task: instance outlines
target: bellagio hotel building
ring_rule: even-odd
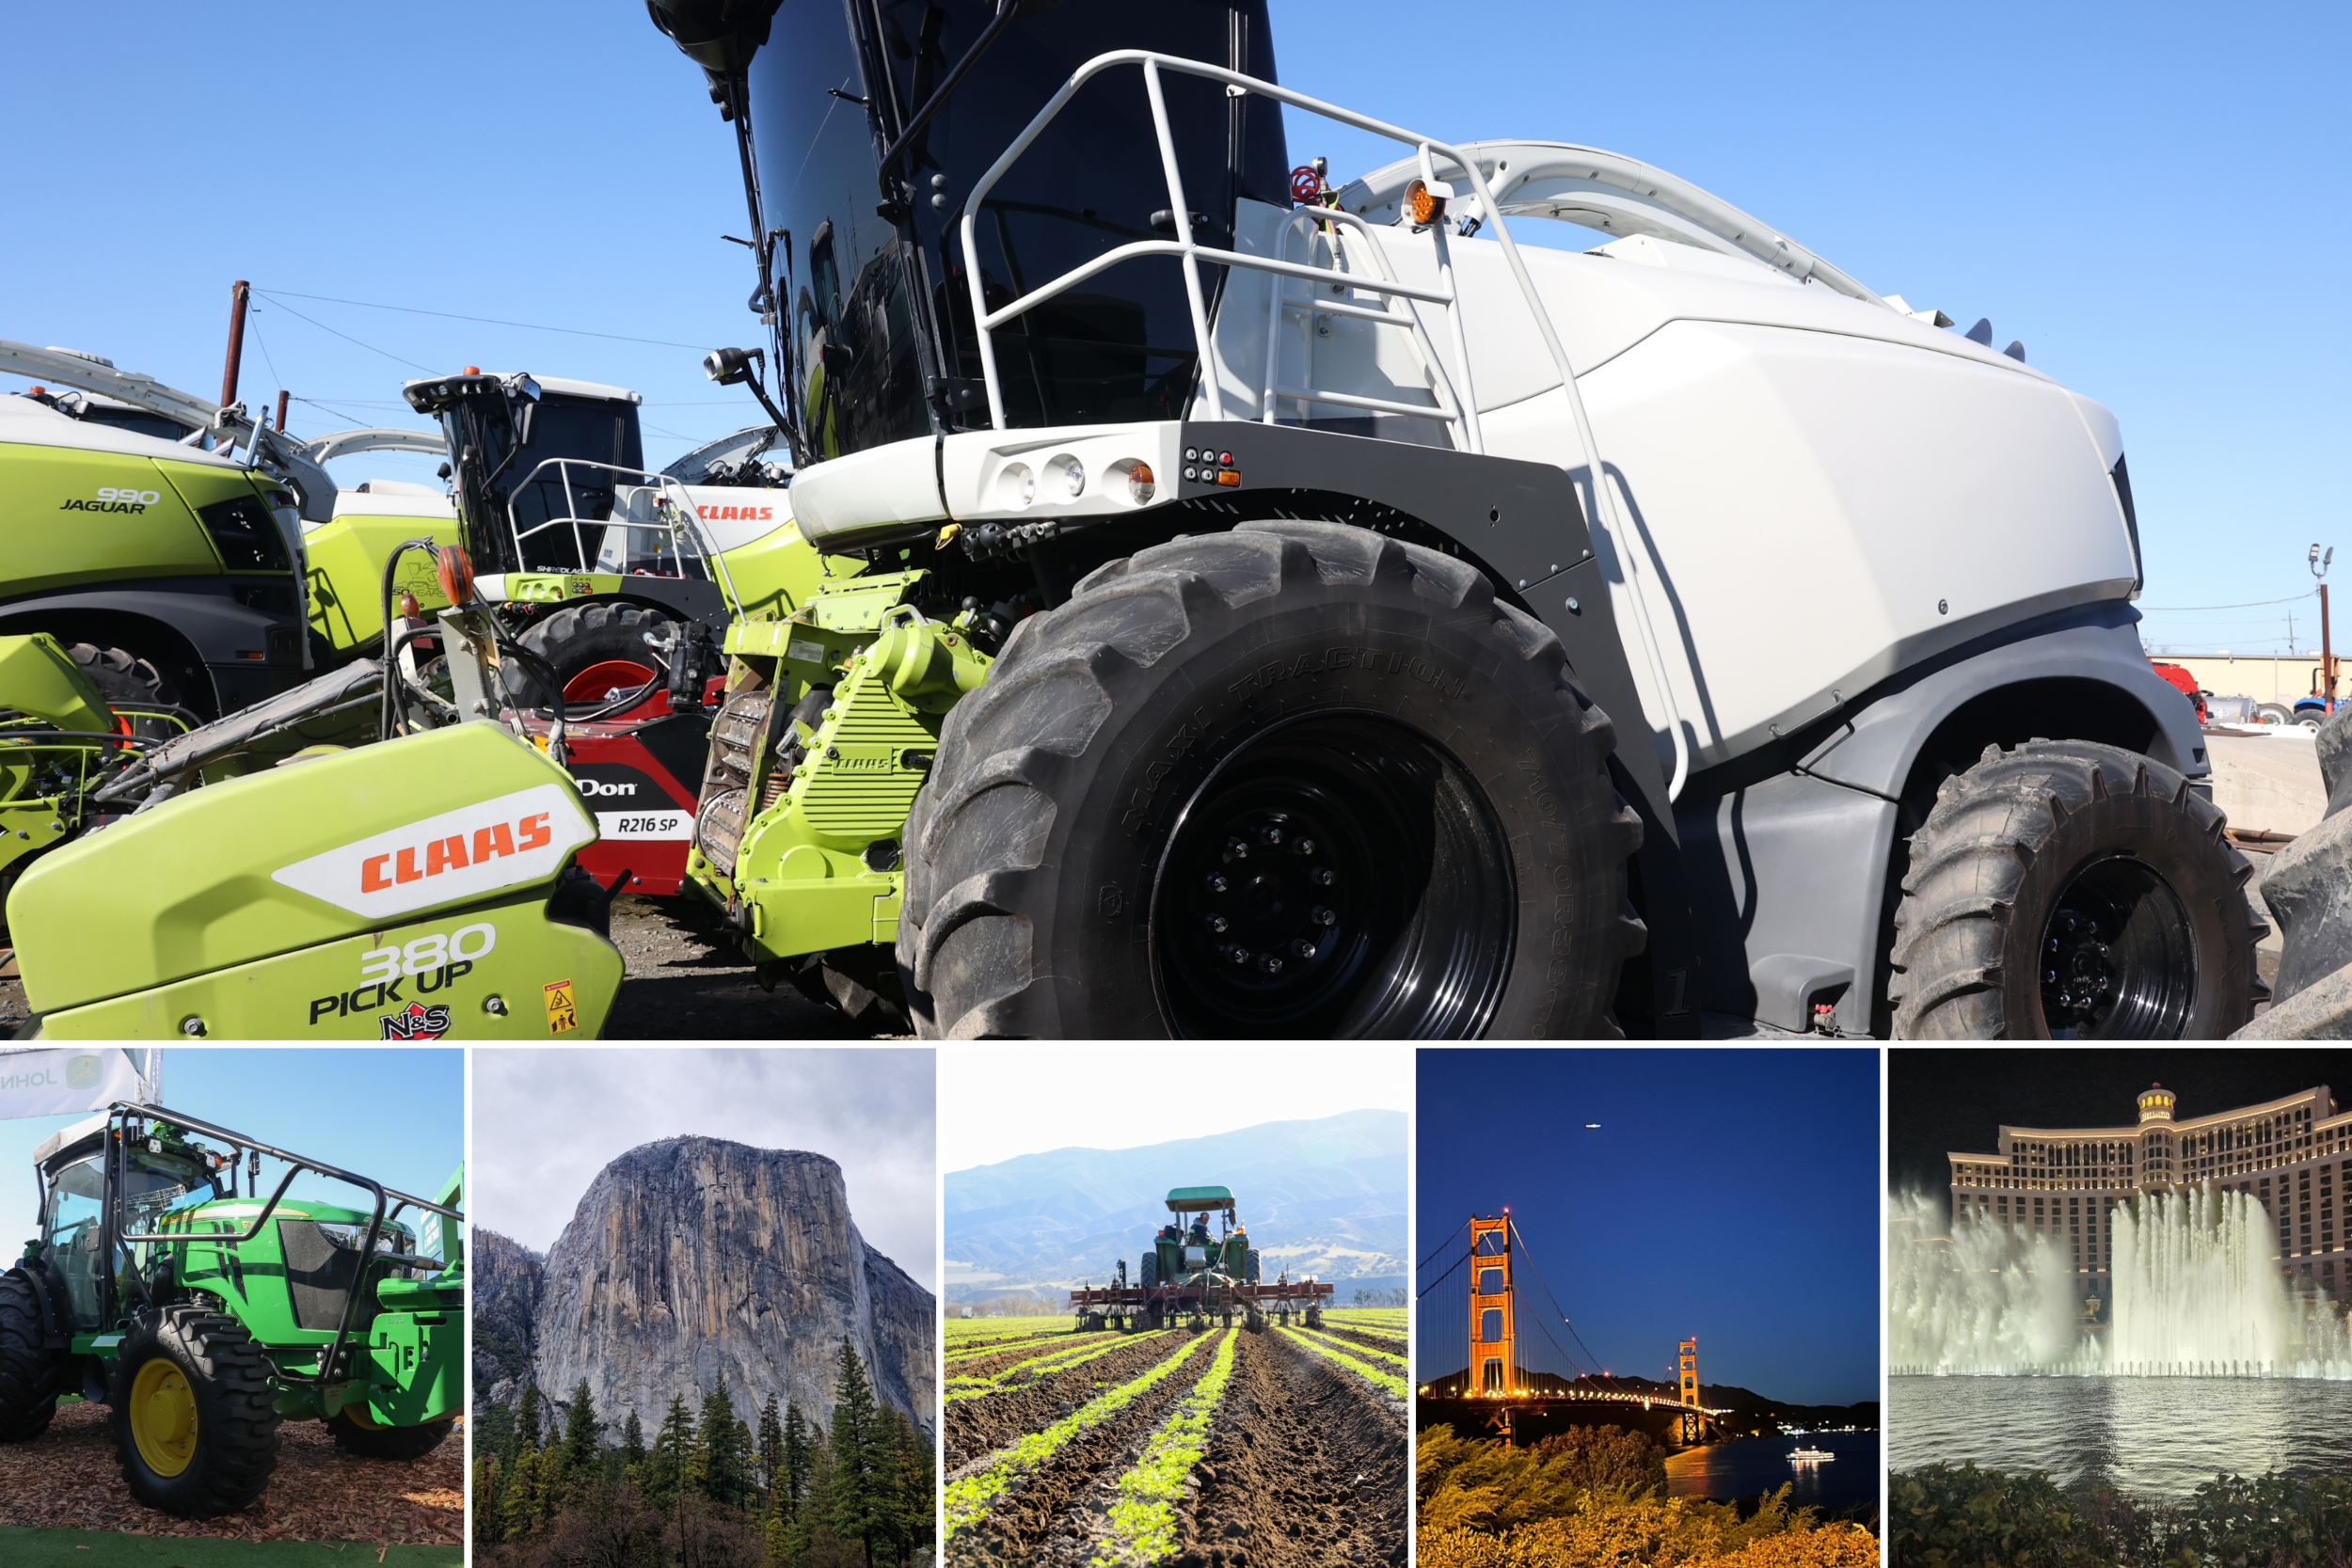
[[[2352,1181],[2352,1112],[2337,1112],[2326,1085],[2261,1104],[2176,1120],[2174,1093],[2157,1085],[2138,1095],[2136,1127],[2079,1129],[2000,1128],[1997,1154],[1950,1153],[1953,1223],[1997,1225],[2053,1243],[2081,1278],[2085,1296],[2108,1301],[2115,1208],[2134,1195],[2208,1183],[2257,1196],[2268,1215],[2287,1281],[2336,1299],[2352,1299],[2352,1231],[2340,1227],[2337,1201]]]

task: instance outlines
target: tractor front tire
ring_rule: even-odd
[[[118,702],[166,706],[181,705],[183,699],[178,688],[162,673],[152,662],[122,648],[75,641],[65,651],[111,705]]]
[[[178,1305],[139,1316],[126,1334],[118,1358],[110,1402],[113,1430],[122,1474],[133,1496],[140,1504],[178,1516],[203,1520],[240,1511],[260,1497],[278,1464],[279,1417],[274,1406],[270,1362],[236,1320],[199,1305]]]
[[[2249,1021],[2260,990],[2254,947],[2268,929],[2252,912],[2245,890],[2252,866],[2226,839],[2224,816],[2174,769],[2137,753],[2091,742],[2034,740],[2009,752],[1993,745],[1974,767],[1946,781],[1926,823],[1913,841],[1893,953],[1894,1033],[1899,1039],[2222,1039]]]
[[[373,1424],[371,1418],[354,1418],[347,1405],[326,1422],[338,1448],[361,1458],[394,1461],[413,1461],[434,1451],[453,1430],[454,1418],[413,1426],[388,1426]]]
[[[1589,1037],[1617,1033],[1610,1012],[1621,967],[1645,938],[1627,895],[1627,866],[1642,830],[1610,781],[1611,721],[1576,689],[1557,636],[1497,596],[1484,574],[1457,559],[1351,526],[1276,521],[1171,541],[1098,568],[1057,609],[1020,623],[982,688],[949,714],[932,774],[910,816],[898,958],[920,1032],[953,1037]]]
[[[1246,1282],[1254,1285],[1261,1282],[1261,1257],[1259,1248],[1248,1248],[1246,1254]]]
[[[37,1437],[49,1427],[62,1392],[63,1358],[53,1356],[44,1349],[38,1287],[20,1271],[0,1275],[0,1442],[22,1442]]]
[[[636,689],[658,674],[661,667],[655,651],[643,641],[647,633],[675,641],[676,622],[661,611],[632,603],[598,602],[566,608],[532,625],[520,640],[523,646],[547,663],[564,695],[567,717],[595,711],[616,700],[608,694],[615,689]],[[518,666],[505,673],[510,703],[538,711],[552,706],[541,682]]]

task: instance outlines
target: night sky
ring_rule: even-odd
[[[2000,1125],[2060,1128],[2137,1126],[2136,1095],[2159,1082],[2177,1095],[2175,1117],[2183,1119],[2265,1101],[2315,1086],[2328,1085],[2340,1102],[2352,1096],[2352,1051],[2225,1048],[2122,1049],[1896,1049],[1888,1053],[1887,1113],[1889,1183],[1894,1190],[1916,1186],[1945,1200],[1948,1218],[1949,1152],[1994,1152]]]
[[[1667,1380],[1678,1338],[1698,1335],[1701,1378],[1789,1402],[1845,1403],[1876,1399],[1879,1382],[1880,1071],[1876,1049],[1423,1049],[1418,1056],[1417,1253],[1428,1256],[1473,1212],[1493,1214],[1508,1204],[1537,1265],[1586,1346],[1613,1372]],[[1422,1314],[1419,1371],[1428,1376],[1460,1370],[1468,1350],[1452,1342],[1463,1320],[1464,1275],[1457,1271],[1427,1298],[1458,1305]],[[1425,1286],[1461,1247],[1454,1243],[1416,1282]],[[1522,1286],[1522,1345],[1541,1343],[1528,1323]]]

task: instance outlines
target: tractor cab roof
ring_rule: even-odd
[[[34,1158],[35,1165],[48,1173],[103,1147],[105,1130],[109,1117],[106,1113],[102,1113],[53,1133],[36,1148]]]
[[[1168,1195],[1165,1205],[1170,1212],[1179,1212],[1231,1211],[1234,1208],[1234,1198],[1229,1188],[1221,1186],[1202,1186],[1172,1189]]]

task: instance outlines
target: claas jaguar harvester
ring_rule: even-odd
[[[760,316],[797,465],[793,511],[810,546],[854,561],[788,616],[735,627],[688,870],[771,971],[812,964],[853,1006],[893,985],[926,1036],[1563,1037],[1738,1029],[1943,1037],[2217,1037],[2244,1022],[2258,995],[2247,862],[2226,842],[2189,711],[2152,671],[2134,632],[2142,562],[2117,420],[1977,329],[1875,292],[1768,224],[1651,165],[1561,141],[1447,142],[1281,87],[1263,0],[1079,8],[976,0],[780,9],[774,0],[649,0],[738,133]],[[1390,143],[1396,161],[1347,176],[1286,146],[1286,118]],[[1597,230],[1593,250],[1522,248],[1512,229],[1534,219]],[[739,375],[754,351],[725,350],[711,372]]]
[[[246,1508],[262,1496],[277,1465],[279,1424],[292,1418],[323,1420],[341,1449],[365,1458],[415,1460],[448,1437],[463,1402],[466,1344],[461,1172],[433,1202],[165,1108],[118,1102],[105,1113],[52,1135],[35,1151],[41,1233],[0,1280],[0,1443],[40,1440],[64,1396],[107,1405],[123,1478],[137,1502],[183,1517],[208,1518]],[[361,1188],[373,1201],[357,1210],[286,1196],[294,1176],[307,1170]],[[266,1200],[257,1194],[264,1156],[288,1167]]]
[[[1231,1190],[1223,1185],[1173,1188],[1164,1200],[1172,1219],[1156,1232],[1131,1277],[1121,1259],[1113,1284],[1072,1290],[1069,1298],[1074,1331],[1157,1329],[1173,1324],[1232,1326],[1238,1321],[1250,1331],[1261,1330],[1271,1321],[1289,1326],[1295,1314],[1305,1327],[1322,1327],[1322,1308],[1336,1289],[1329,1282],[1305,1278],[1293,1282],[1284,1272],[1275,1281],[1263,1280],[1259,1249],[1250,1246]]]

